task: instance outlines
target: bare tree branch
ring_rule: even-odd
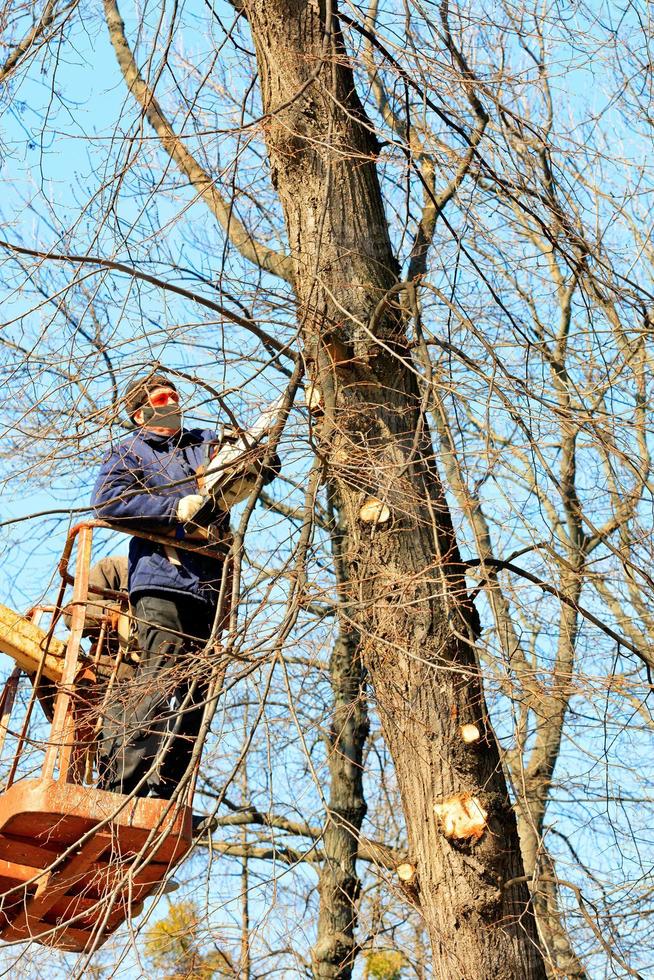
[[[185,175],[196,192],[209,208],[232,243],[245,258],[271,273],[292,283],[294,275],[294,264],[291,258],[257,242],[235,214],[233,202],[227,202],[217,189],[215,180],[200,165],[173,130],[154,94],[141,76],[126,38],[124,24],[119,12],[116,0],[104,0],[104,11],[110,38],[120,68],[128,88],[143,110],[146,117],[159,137],[163,148],[173,161]]]

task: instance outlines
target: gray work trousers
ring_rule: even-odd
[[[99,751],[100,787],[113,792],[129,794],[135,790],[139,796],[150,795],[168,800],[187,771],[201,724],[207,671],[198,671],[193,655],[203,647],[211,632],[215,611],[212,606],[195,599],[157,594],[140,594],[134,605],[140,661],[133,678],[118,684],[106,709]]]

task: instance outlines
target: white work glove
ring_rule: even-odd
[[[177,506],[177,518],[182,523],[186,523],[192,520],[205,502],[205,498],[198,494],[191,494],[180,499]]]

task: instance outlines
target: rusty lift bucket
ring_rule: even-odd
[[[33,941],[72,951],[90,951],[99,947],[126,919],[139,913],[143,900],[157,889],[190,849],[192,838],[191,804],[195,775],[184,798],[177,802],[145,798],[129,798],[93,786],[93,750],[100,723],[91,719],[100,717],[107,686],[99,683],[94,664],[83,654],[81,643],[85,621],[93,528],[110,526],[101,521],[89,521],[71,530],[60,566],[62,584],[53,622],[47,633],[13,613],[0,606],[0,647],[19,663],[0,698],[0,751],[7,733],[21,668],[33,674],[35,692],[44,677],[56,688],[50,736],[40,741],[44,751],[40,771],[36,775],[20,761],[26,744],[37,744],[28,735],[34,693],[17,739],[17,746],[0,799],[0,940],[8,942]],[[55,619],[61,610],[65,587],[73,583],[70,635],[65,646],[53,636]],[[67,571],[74,540],[78,540],[74,579]],[[41,652],[35,664],[35,643]]]

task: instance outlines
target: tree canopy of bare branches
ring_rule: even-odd
[[[7,0],[0,13],[1,152],[5,191],[0,207],[3,544],[3,602],[22,609],[52,594],[54,565],[68,525],[87,513],[90,486],[107,448],[124,437],[118,397],[125,381],[152,363],[166,367],[182,392],[187,424],[206,427],[255,417],[261,405],[286,391],[289,413],[278,440],[283,472],[232,513],[235,600],[222,644],[227,670],[201,764],[198,802],[218,817],[218,828],[182,868],[182,898],[150,905],[95,954],[74,961],[36,946],[3,949],[2,962],[11,975],[128,976],[147,968],[211,976],[512,978],[646,976],[652,971],[652,681],[654,637],[652,562],[652,121],[651,23],[640,5],[580,4],[567,8],[486,0],[478,4],[283,0],[182,0],[174,2]],[[125,541],[106,535],[101,551],[125,549]]]

